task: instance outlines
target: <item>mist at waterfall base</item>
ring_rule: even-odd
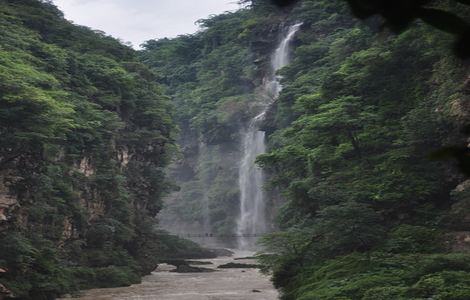
[[[237,224],[238,248],[246,250],[256,248],[256,238],[253,237],[267,233],[269,227],[266,216],[266,201],[263,187],[265,181],[265,177],[262,170],[255,163],[256,157],[266,152],[265,137],[265,132],[259,130],[260,123],[264,120],[266,113],[269,108],[277,99],[282,88],[277,71],[286,66],[289,62],[290,55],[289,50],[289,45],[296,33],[302,24],[297,24],[290,27],[272,56],[270,74],[264,79],[263,94],[260,100],[263,101],[262,106],[262,111],[251,120],[248,127],[242,135],[242,158],[240,162],[239,173],[240,203],[240,215]]]
[[[269,67],[253,102],[253,107],[258,107],[254,117],[241,127],[238,144],[220,146],[208,145],[200,141],[190,140],[193,136],[182,136],[184,145],[197,145],[193,151],[197,153],[190,164],[192,168],[175,168],[181,171],[174,173],[169,177],[184,178],[191,169],[196,175],[197,183],[200,187],[194,198],[198,204],[194,206],[201,218],[192,222],[182,221],[176,212],[166,208],[159,213],[160,227],[169,232],[194,241],[206,247],[214,248],[225,247],[251,251],[258,250],[257,243],[259,237],[274,230],[271,219],[271,208],[267,206],[266,194],[264,190],[265,174],[255,163],[256,157],[266,152],[265,132],[260,130],[266,114],[271,105],[277,100],[282,89],[281,77],[277,75],[278,71],[289,63],[291,57],[290,48],[291,43],[302,23],[284,27],[278,42],[270,57]],[[233,199],[233,222],[229,222],[229,227],[219,231],[232,233],[221,236],[217,233],[217,221],[211,217],[208,191],[212,185],[217,185],[217,175],[210,171],[209,165],[218,165],[220,169],[235,169],[233,188],[238,198]],[[166,198],[166,202],[175,204],[182,195],[178,191]],[[190,182],[184,180],[180,182],[184,185]]]

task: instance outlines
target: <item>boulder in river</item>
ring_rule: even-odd
[[[232,262],[218,266],[218,268],[226,269],[231,268],[239,268],[243,269],[252,268],[261,268],[261,265],[257,264],[253,264],[235,263]]]
[[[232,257],[234,254],[234,252],[230,250],[223,248],[217,248],[213,249],[210,249],[210,251],[216,255],[218,257]]]
[[[207,268],[197,267],[192,266],[188,265],[180,265],[174,270],[173,270],[169,272],[184,273],[197,273],[212,272],[216,272],[216,270]]]

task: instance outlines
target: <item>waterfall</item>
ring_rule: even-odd
[[[264,180],[264,175],[261,169],[255,165],[255,160],[258,155],[265,153],[266,148],[265,141],[265,133],[259,130],[260,121],[262,122],[269,107],[278,97],[282,87],[280,83],[280,76],[276,75],[277,71],[286,66],[289,62],[289,45],[301,25],[301,23],[289,27],[287,32],[274,52],[271,59],[271,69],[268,75],[264,80],[263,89],[263,108],[261,112],[251,120],[248,127],[242,134],[242,156],[239,167],[240,210],[239,218],[237,223],[238,247],[241,249],[249,249],[254,247],[255,241],[254,235],[266,233],[268,229],[265,199],[263,188]]]
[[[204,234],[211,232],[211,228],[210,223],[211,223],[210,218],[209,198],[208,191],[208,175],[203,173],[203,174],[199,175],[201,176],[203,191],[201,207],[202,219],[202,227]],[[206,146],[203,142],[199,142],[199,145],[198,152],[200,156],[200,160],[203,156],[207,156],[208,151]],[[205,242],[205,240],[203,244],[207,244]]]

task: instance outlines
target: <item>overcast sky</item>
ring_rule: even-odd
[[[136,47],[146,40],[167,37],[174,37],[180,34],[197,32],[198,27],[193,23],[199,19],[205,18],[212,14],[218,14],[227,11],[232,11],[238,8],[237,0],[53,0],[56,5],[65,13],[65,17],[77,24],[86,26],[103,31],[126,42],[130,42]]]

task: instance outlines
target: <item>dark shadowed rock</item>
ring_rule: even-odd
[[[234,258],[234,260],[253,260],[258,259],[257,257],[253,256],[248,256],[250,257],[246,257]]]
[[[231,268],[239,268],[243,269],[252,268],[261,268],[261,265],[255,264],[251,264],[235,263],[231,263],[233,262],[229,263],[218,266],[218,268],[226,269]]]
[[[187,264],[192,265],[212,265],[213,263],[209,261],[192,261],[188,260],[187,262],[186,260]]]
[[[221,248],[217,248],[219,249],[210,249],[210,251],[216,255],[218,257],[232,257],[234,254],[235,253],[227,249]]]

